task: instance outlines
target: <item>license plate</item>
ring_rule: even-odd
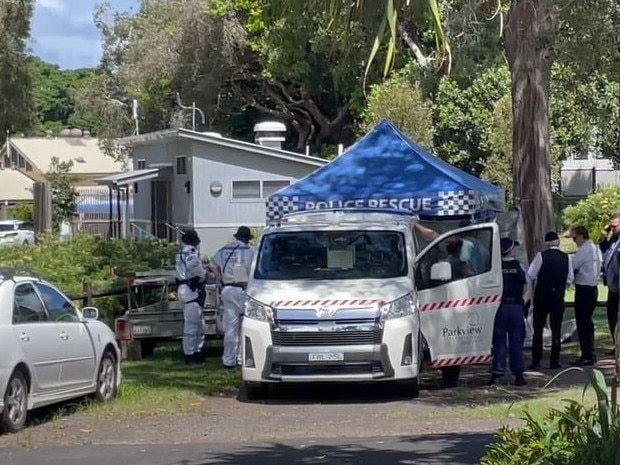
[[[132,330],[134,335],[146,335],[151,334],[151,327],[147,326],[134,326]]]
[[[344,353],[323,352],[325,353],[309,353],[309,361],[344,361]]]

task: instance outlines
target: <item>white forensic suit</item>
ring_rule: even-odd
[[[204,343],[204,322],[202,306],[198,303],[200,287],[204,285],[206,273],[197,247],[183,244],[179,252],[176,256],[176,263],[177,279],[179,280],[178,291],[178,297],[184,304],[184,326],[182,342],[183,348],[183,352],[186,357],[200,354]]]
[[[246,297],[245,290],[255,249],[244,242],[237,240],[235,242],[222,248],[214,255],[213,262],[220,268],[222,283],[221,297],[223,309],[222,323],[224,330],[224,350],[222,360],[225,367],[234,367],[241,363],[240,344],[240,332],[241,320],[244,310]]]

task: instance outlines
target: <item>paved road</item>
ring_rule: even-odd
[[[0,448],[0,464],[5,465],[95,465],[285,465],[388,465],[405,464],[426,465],[435,464],[466,465],[477,464],[492,436],[479,434],[452,434],[428,436],[352,439],[331,439],[277,443],[249,443],[238,445],[230,444],[122,446],[89,446],[47,447],[32,449]]]

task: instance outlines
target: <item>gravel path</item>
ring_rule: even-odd
[[[438,389],[438,375],[433,374],[424,379],[421,396],[414,400],[403,398],[390,387],[373,385],[367,386],[300,386],[277,393],[272,399],[256,403],[245,402],[242,392],[237,398],[225,397],[205,397],[201,404],[193,406],[191,413],[182,415],[154,415],[144,418],[110,418],[85,410],[65,415],[55,416],[39,424],[35,423],[19,434],[0,436],[0,447],[12,446],[35,447],[50,445],[95,444],[174,444],[287,440],[309,438],[353,438],[495,431],[502,424],[519,424],[516,417],[500,419],[498,414],[491,415],[494,419],[483,418],[478,407],[527,399],[535,399],[543,393],[542,388],[555,373],[528,373],[529,385],[523,388],[512,388],[508,385],[497,388],[489,388],[484,384],[488,377],[488,367],[477,367],[464,370],[460,387],[456,389]],[[557,386],[582,385],[588,374],[574,371],[566,374],[558,381]],[[608,360],[599,367],[606,371],[610,369]]]

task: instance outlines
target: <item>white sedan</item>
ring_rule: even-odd
[[[0,220],[0,246],[26,246],[35,244],[35,234],[33,224],[18,220]]]
[[[120,354],[114,334],[106,324],[98,320],[98,310],[89,306],[79,311],[68,298],[51,284],[33,277],[15,276],[9,271],[0,270],[0,432],[16,432],[24,427],[28,410],[92,394],[97,400],[105,402],[115,398],[121,379]]]

